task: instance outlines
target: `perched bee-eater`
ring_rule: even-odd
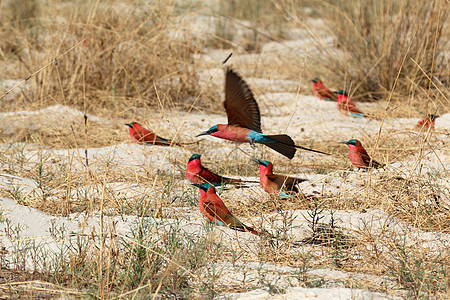
[[[353,139],[346,142],[339,142],[345,144],[349,147],[349,157],[353,165],[359,168],[365,169],[370,168],[377,168],[384,167],[384,165],[379,163],[371,158],[366,151],[360,142],[361,141],[355,140],[357,139]]]
[[[297,185],[301,182],[307,181],[304,179],[298,178],[275,174],[273,172],[273,164],[266,160],[260,160],[251,158],[252,160],[259,164],[260,174],[260,183],[265,191],[271,194],[276,194],[283,198],[290,198],[294,192],[294,194],[299,192]]]
[[[315,96],[323,100],[332,101],[336,101],[336,92],[333,92],[328,89],[322,82],[319,78],[315,78],[315,79],[310,80],[313,84],[313,92]]]
[[[229,184],[242,184],[248,182],[253,182],[251,181],[246,181],[239,179],[230,178],[221,176],[214,173],[203,166],[200,161],[201,155],[197,154],[193,154],[190,158],[187,165],[186,174],[186,179],[191,182],[197,184],[207,183],[211,184],[215,186],[219,186],[226,183]]]
[[[221,226],[227,226],[233,229],[246,232],[250,232],[256,235],[261,235],[251,227],[245,225],[236,218],[228,209],[223,202],[216,193],[215,188],[213,185],[206,183],[199,185],[195,184],[198,188],[199,186],[201,195],[199,201],[199,208],[202,214],[206,216],[210,222],[214,223]]]

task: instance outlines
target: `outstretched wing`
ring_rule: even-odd
[[[261,127],[261,118],[258,105],[251,91],[246,82],[242,79],[231,69],[227,69],[225,88],[225,98],[224,105],[227,113],[228,123],[230,125],[238,125],[260,133],[262,132]]]

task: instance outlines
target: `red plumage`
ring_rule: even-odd
[[[428,115],[417,123],[416,127],[420,129],[420,128],[425,127],[429,128],[427,127],[434,128],[435,126],[435,121],[438,116],[432,115],[434,114],[430,114]]]
[[[200,159],[200,155],[194,153],[189,160],[186,171],[186,179],[191,182],[196,184],[208,183],[214,185],[220,185],[224,183],[236,184],[240,184],[246,182],[239,179],[235,179],[221,176],[214,173],[209,170],[202,165]]]
[[[323,100],[337,101],[336,100],[336,95],[325,86],[322,82],[322,81],[317,78],[316,78],[312,80],[311,80],[313,84],[313,92],[315,96]]]
[[[227,226],[233,229],[241,231],[250,232],[256,235],[261,235],[251,227],[245,225],[236,218],[228,209],[220,198],[216,193],[214,186],[207,184],[203,184],[199,186],[201,194],[199,201],[199,208],[202,214],[207,217],[209,221],[217,224],[223,226]]]
[[[287,193],[286,195],[293,192],[298,193],[299,191],[296,185],[302,182],[307,180],[298,178],[281,175],[275,174],[273,172],[273,165],[271,162],[263,160],[251,159],[259,164],[260,174],[260,183],[264,190],[270,194],[274,194]]]
[[[364,113],[357,108],[353,101],[349,98],[345,92],[342,93],[338,92],[337,99],[337,106],[340,112],[347,116],[366,117],[367,117]]]
[[[126,124],[129,128],[129,133],[132,140],[140,144],[152,145],[169,146],[175,145],[176,146],[181,146],[181,144],[172,141],[158,136],[151,131],[145,128],[140,124],[136,122],[129,123],[131,124]]]
[[[379,168],[384,166],[384,165],[372,159],[371,158],[366,151],[360,142],[361,141],[355,140],[354,139],[347,142],[340,142],[346,144],[347,144],[349,148],[349,158],[354,166],[365,169],[368,168]]]

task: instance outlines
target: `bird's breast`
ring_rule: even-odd
[[[224,139],[236,142],[248,142],[248,138],[247,136],[250,131],[249,129],[243,127],[226,125],[225,127],[219,128],[219,131],[212,133],[213,136]]]

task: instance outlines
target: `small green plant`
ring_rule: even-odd
[[[47,183],[52,180],[51,175],[51,173],[45,171],[44,164],[45,166],[45,162],[42,157],[40,157],[38,166],[37,167],[37,173],[35,176],[35,180],[38,188],[41,192],[42,201],[45,202],[47,198],[52,195],[51,194],[52,188],[49,187]]]
[[[297,255],[295,257],[296,261],[300,263],[297,270],[294,274],[300,283],[301,283],[306,286],[308,286],[308,276],[307,272],[312,268],[311,264],[310,264],[313,258],[311,251],[307,251],[307,250],[302,249],[297,251]]]
[[[278,277],[279,278],[273,280],[267,279],[267,274],[265,270],[263,268],[263,263],[264,262],[260,261],[260,264],[257,269],[258,279],[259,285],[267,287],[268,290],[270,294],[281,294],[285,292],[286,288],[282,287],[279,283],[280,278]]]
[[[389,267],[391,273],[397,280],[397,281],[407,289],[409,293],[409,297],[416,299],[424,297],[428,297],[437,292],[443,292],[448,288],[445,282],[448,275],[447,273],[448,263],[442,256],[442,254],[435,256],[435,258],[430,261],[425,254],[415,254],[406,244],[406,235],[400,242],[395,244],[395,250],[392,254],[397,263],[393,266]]]
[[[294,216],[294,211],[285,211],[279,210],[278,214],[281,218],[281,226],[276,226],[271,234],[276,238],[271,241],[271,245],[276,249],[280,247],[286,247],[289,243],[293,241],[294,238],[292,232],[297,226],[293,226]]]
[[[314,235],[320,231],[320,227],[319,225],[321,220],[325,217],[323,214],[324,209],[322,207],[322,203],[317,198],[313,198],[312,201],[312,208],[306,212],[308,213],[309,219],[305,217],[309,222],[308,226],[310,227]]]
[[[22,205],[25,205],[22,193],[22,189],[19,185],[15,185],[10,189],[8,191],[9,196],[18,203]]]

